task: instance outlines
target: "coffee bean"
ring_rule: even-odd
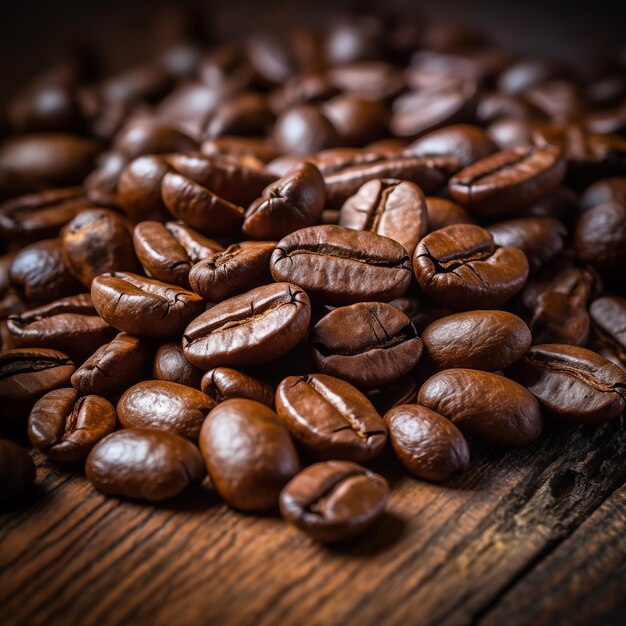
[[[532,347],[520,361],[510,367],[508,371],[512,378],[529,389],[538,399],[544,412],[548,415],[564,422],[576,424],[599,424],[607,422],[618,416],[626,406],[626,373],[618,367],[593,351],[584,348],[559,344],[543,344]]]
[[[422,340],[428,355],[439,369],[464,368],[492,371],[504,369],[522,357],[531,345],[532,337],[529,329],[521,319],[510,313],[503,311],[479,311],[459,313],[444,317],[430,324],[422,333]]]
[[[386,133],[388,123],[389,113],[385,105],[380,102],[365,98],[353,93],[347,93],[328,99],[323,106],[323,112],[338,132],[340,144],[345,146],[350,145],[363,146],[377,139]]]
[[[397,242],[367,231],[355,231],[338,226],[327,225],[302,229],[282,239],[271,257],[271,271],[275,280],[288,280],[302,287],[313,297],[327,304],[349,304],[361,301],[388,301],[403,294],[408,287],[411,277],[411,262],[406,250]]]
[[[475,220],[467,213],[467,211],[457,204],[447,199],[435,197],[426,197],[426,201],[428,233],[435,231],[450,225],[459,224],[476,224]]]
[[[101,317],[118,330],[141,336],[154,337],[167,337],[181,332],[189,321],[198,315],[203,309],[202,297],[186,289],[126,272],[116,272],[97,276],[94,280],[91,288],[94,305]]]
[[[457,472],[467,469],[469,462],[469,449],[464,437],[452,422],[441,415],[423,406],[415,404],[403,404],[392,409],[383,416],[389,430],[389,437],[394,450],[404,468],[416,477],[434,481],[444,481]]]
[[[288,521],[317,541],[328,543],[334,543],[350,539],[361,534],[371,527],[383,514],[389,494],[389,486],[383,477],[354,463],[334,460],[315,464],[305,469],[289,482],[280,495],[280,508],[282,516]]]
[[[79,396],[79,392],[72,388],[52,390],[41,398],[33,407],[28,420],[28,432],[31,443],[55,462],[76,463],[86,460],[88,454],[95,444],[115,429],[116,423],[116,414],[113,405],[105,399],[96,395]]]
[[[533,442],[540,436],[543,423],[541,411],[538,402],[531,393],[515,382],[499,375],[471,369],[459,368],[445,370],[433,376],[422,386],[418,395],[418,403],[448,418],[462,431],[497,446],[514,447],[527,445]]]
[[[276,121],[272,133],[272,142],[281,152],[305,155],[332,147],[339,143],[339,134],[331,122],[318,107],[312,104],[299,104],[281,113]]]
[[[129,160],[148,154],[162,154],[193,151],[199,148],[198,143],[191,137],[175,127],[156,123],[141,123],[132,125],[116,135],[113,145],[113,150],[117,153],[121,153]]]
[[[201,390],[208,395],[217,403],[233,398],[242,398],[256,401],[274,409],[274,402],[275,390],[272,385],[242,372],[226,367],[218,367],[206,372],[202,378],[201,385]]]
[[[595,206],[609,202],[615,202],[623,206],[626,204],[626,177],[615,177],[611,178],[606,178],[595,183],[586,189],[580,199],[580,205],[583,210],[594,208]]]
[[[183,336],[183,350],[186,358],[193,364],[203,369],[224,366],[243,367],[265,363],[286,353],[302,339],[308,327],[310,319],[310,302],[305,292],[295,285],[283,282],[263,286],[221,302],[196,318],[185,330]]]
[[[210,138],[226,135],[264,135],[274,121],[274,116],[268,105],[266,98],[253,92],[245,92],[236,95],[217,106],[207,120],[204,136]]]
[[[120,430],[109,435],[99,442],[91,451],[86,461],[86,476],[98,491],[108,495],[156,502],[171,498],[179,494],[191,484],[201,482],[205,474],[201,456],[196,446],[184,438],[169,432],[134,428]]]
[[[204,372],[191,364],[185,357],[179,340],[175,341],[167,342],[159,346],[156,352],[153,363],[152,372],[154,379],[172,382],[198,389]]]
[[[229,399],[217,405],[204,422],[200,435],[200,446],[209,475],[216,490],[230,506],[243,511],[262,511],[275,509],[281,489],[299,470],[298,456],[287,432],[274,412],[261,403],[246,399]]]
[[[318,459],[342,459],[357,462],[368,462],[381,452],[386,442],[387,431],[382,419],[368,399],[355,388],[343,380],[322,374],[315,374],[304,376],[289,376],[280,383],[276,392],[276,409],[279,416],[294,438]]]
[[[496,245],[491,234],[486,230],[474,225],[459,224],[446,227],[425,236],[417,246],[414,257],[415,276],[425,293],[439,302],[454,309],[463,309],[501,306],[522,289],[528,275],[528,262],[523,252],[516,248],[501,248]]]
[[[341,378],[361,389],[367,390],[385,387],[411,371],[418,362],[422,352],[422,343],[408,317],[391,304],[371,302],[355,304],[335,309],[322,318],[313,328],[309,338],[313,363],[320,372]],[[346,328],[350,328],[350,332],[346,334]]]
[[[35,481],[36,473],[36,468],[28,452],[13,442],[5,439],[0,439],[0,504],[4,505],[9,504],[26,494],[32,488]]]
[[[427,215],[425,198],[421,190],[413,183],[390,179],[375,179],[364,184],[357,193],[348,199],[341,208],[339,224],[344,227],[372,232],[393,239],[402,245],[409,254],[413,253],[417,244],[427,231]]]
[[[590,308],[590,313],[594,328],[601,342],[615,353],[622,362],[626,363],[626,298],[618,297],[602,297],[594,301]]]

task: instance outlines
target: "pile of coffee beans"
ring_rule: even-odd
[[[362,13],[333,21],[325,32],[295,31],[212,47],[183,37],[147,63],[111,77],[98,74],[89,58],[73,57],[50,68],[16,95],[6,112],[0,146],[0,304],[2,351],[0,355],[0,501],[13,502],[32,485],[36,473],[24,437],[56,464],[81,464],[94,489],[111,496],[161,502],[206,479],[227,505],[244,512],[280,511],[285,520],[321,542],[343,541],[367,529],[383,514],[389,493],[387,481],[369,468],[388,449],[409,473],[420,480],[443,481],[470,465],[472,445],[525,446],[539,440],[545,420],[588,425],[602,424],[623,414],[626,396],[626,55],[589,77],[547,59],[515,58],[473,30]]]

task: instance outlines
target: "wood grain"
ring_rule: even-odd
[[[561,624],[582,624],[591,613],[582,613],[578,605],[593,596],[590,588],[602,588],[597,597],[606,615],[618,613],[624,587],[624,484],[626,480],[626,430],[621,419],[599,429],[550,427],[539,443],[517,451],[474,449],[470,470],[441,487],[407,478],[389,457],[379,465],[393,486],[388,515],[371,532],[350,545],[333,548],[320,547],[276,517],[253,517],[230,512],[205,484],[160,507],[102,497],[94,491],[78,471],[72,474],[36,455],[40,491],[19,509],[0,517],[0,622],[3,626],[222,625],[409,625],[522,624],[529,613],[528,606],[543,598],[547,610],[557,610]],[[599,560],[597,570],[587,572],[587,560]]]

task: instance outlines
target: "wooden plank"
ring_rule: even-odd
[[[163,506],[152,506],[106,498],[94,492],[79,473],[71,475],[37,457],[42,492],[24,509],[3,515],[0,524],[0,623],[4,626],[70,626],[228,624],[233,626],[388,624],[416,625],[469,624],[495,603],[500,594],[571,533],[626,479],[626,432],[620,419],[600,429],[550,427],[540,442],[522,450],[475,449],[470,470],[441,487],[406,478],[392,460],[380,464],[393,486],[388,515],[368,535],[348,546],[329,548],[318,546],[274,516],[256,517],[236,514],[222,505],[205,485]]]

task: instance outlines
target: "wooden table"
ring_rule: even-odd
[[[78,470],[72,473],[37,456],[38,491],[16,511],[0,514],[0,625],[5,626],[83,626],[292,625],[383,626],[479,624],[483,626],[626,624],[626,430],[621,419],[601,428],[549,427],[539,444],[516,451],[474,449],[471,469],[442,487],[409,479],[390,458],[381,463],[393,488],[388,514],[375,529],[349,546],[322,548],[274,516],[254,517],[230,512],[206,486],[194,489],[166,505],[154,506],[105,498],[94,491]]]

